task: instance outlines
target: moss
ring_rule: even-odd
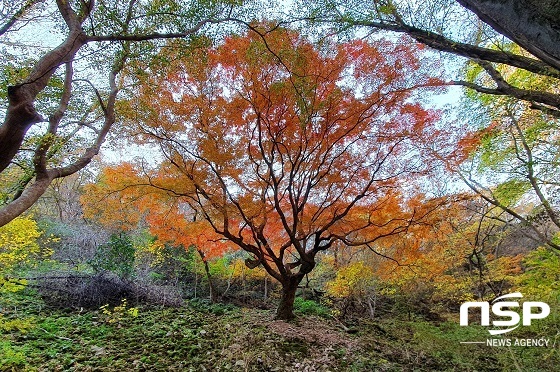
[[[369,320],[354,324],[359,333],[347,334],[335,320],[323,317],[301,315],[296,323],[274,321],[273,311],[228,307],[223,305],[193,304],[180,308],[139,308],[138,316],[124,319],[117,323],[103,323],[101,311],[68,311],[41,306],[30,294],[21,293],[11,297],[11,307],[4,307],[4,316],[8,319],[33,319],[32,328],[25,329],[0,330],[0,370],[65,370],[86,371],[148,370],[155,371],[182,370],[297,371],[305,369],[323,371],[397,371],[508,370],[516,362],[526,371],[553,370],[560,362],[557,349],[517,348],[507,349],[460,345],[460,341],[486,338],[487,332],[483,327],[460,327],[454,322],[407,321],[387,319],[376,322]]]

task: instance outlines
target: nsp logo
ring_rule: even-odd
[[[506,333],[518,328],[521,319],[519,314],[510,308],[520,308],[518,301],[504,301],[504,300],[524,297],[521,293],[517,292],[501,296],[492,301],[492,311],[494,315],[503,318],[509,318],[509,320],[496,320],[492,321],[492,325],[496,327],[512,327],[505,329],[490,329],[489,332],[492,336]],[[522,322],[523,326],[530,326],[533,319],[545,319],[550,313],[550,309],[549,305],[543,302],[537,302],[527,301],[522,303]],[[468,326],[469,322],[469,308],[480,308],[481,318],[480,324],[483,326],[490,326],[490,302],[466,302],[461,305],[460,310],[460,326]],[[533,312],[533,309],[540,309],[540,311]]]

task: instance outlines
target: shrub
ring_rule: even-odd
[[[110,309],[109,304],[104,305],[100,308],[102,316],[101,315],[101,320],[109,324],[116,324],[121,325],[125,322],[133,318],[137,317],[139,312],[138,308],[128,306],[126,298],[123,298],[120,305],[116,306],[112,309]]]
[[[38,277],[36,285],[45,301],[50,306],[66,308],[70,307],[77,308],[98,308],[103,305],[118,306],[124,298],[133,299],[137,303],[172,306],[180,306],[183,302],[181,294],[177,288],[170,286],[162,286],[136,281],[132,282],[118,277],[115,273],[106,272],[94,274],[70,272],[51,272],[49,276]]]
[[[109,271],[114,273],[121,278],[129,278],[133,276],[135,269],[135,249],[132,241],[127,235],[120,233],[122,234],[112,234],[108,243],[100,246],[96,252],[94,257],[90,264],[96,272]]]
[[[52,254],[51,250],[41,248],[37,241],[41,237],[42,233],[38,228],[37,224],[32,218],[20,216],[4,226],[0,227],[0,293],[5,292],[13,292],[22,289],[27,283],[25,279],[11,278],[18,269],[35,264],[40,259],[45,258]]]
[[[301,314],[308,315],[315,315],[323,317],[327,317],[331,315],[331,310],[325,306],[312,300],[306,300],[297,296],[294,302],[294,311]]]

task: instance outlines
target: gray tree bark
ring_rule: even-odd
[[[510,39],[543,61],[560,70],[560,1],[556,0],[456,0],[459,4],[475,13],[479,18],[497,31]]]

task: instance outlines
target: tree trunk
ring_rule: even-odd
[[[509,38],[551,66],[560,69],[560,35],[558,31],[559,23],[558,18],[560,14],[557,1],[551,0],[457,0],[462,6],[474,12],[480,19],[488,24],[498,32]]]
[[[232,272],[228,277],[226,290],[222,293],[222,297],[225,297],[226,295],[230,289],[232,280],[233,272],[232,270]]]
[[[8,87],[9,104],[4,122],[0,129],[0,172],[4,170],[10,163],[19,150],[24,139],[25,135],[31,126],[44,120],[36,111],[32,101],[24,101],[24,98],[11,98],[17,95],[13,92],[18,88],[14,87]]]
[[[370,318],[373,319],[375,318],[376,306],[377,298],[376,294],[374,294],[373,301],[372,303],[372,297],[370,296],[367,297],[367,303],[369,310],[370,314]]]
[[[212,303],[216,302],[216,293],[212,280],[210,273],[208,264],[206,260],[203,261],[206,275],[208,281],[209,289],[209,297]]]
[[[195,278],[194,293],[194,297],[196,300],[197,296],[198,279],[198,274],[196,270],[197,270],[195,265]]]
[[[198,249],[196,250],[199,254],[204,265],[204,268],[206,276],[208,281],[209,289],[209,295],[211,302],[215,302],[216,300],[216,294],[214,286],[212,280],[207,260],[205,259],[205,255],[203,251]]]
[[[276,319],[281,320],[291,320],[295,318],[295,316],[293,312],[295,297],[299,282],[301,281],[301,277],[300,279],[292,277],[282,283],[282,293],[278,308],[276,314]]]
[[[5,225],[20,215],[33,205],[45,192],[53,179],[52,175],[40,175],[31,186],[25,189],[19,198],[2,207],[0,210],[0,227]]]

